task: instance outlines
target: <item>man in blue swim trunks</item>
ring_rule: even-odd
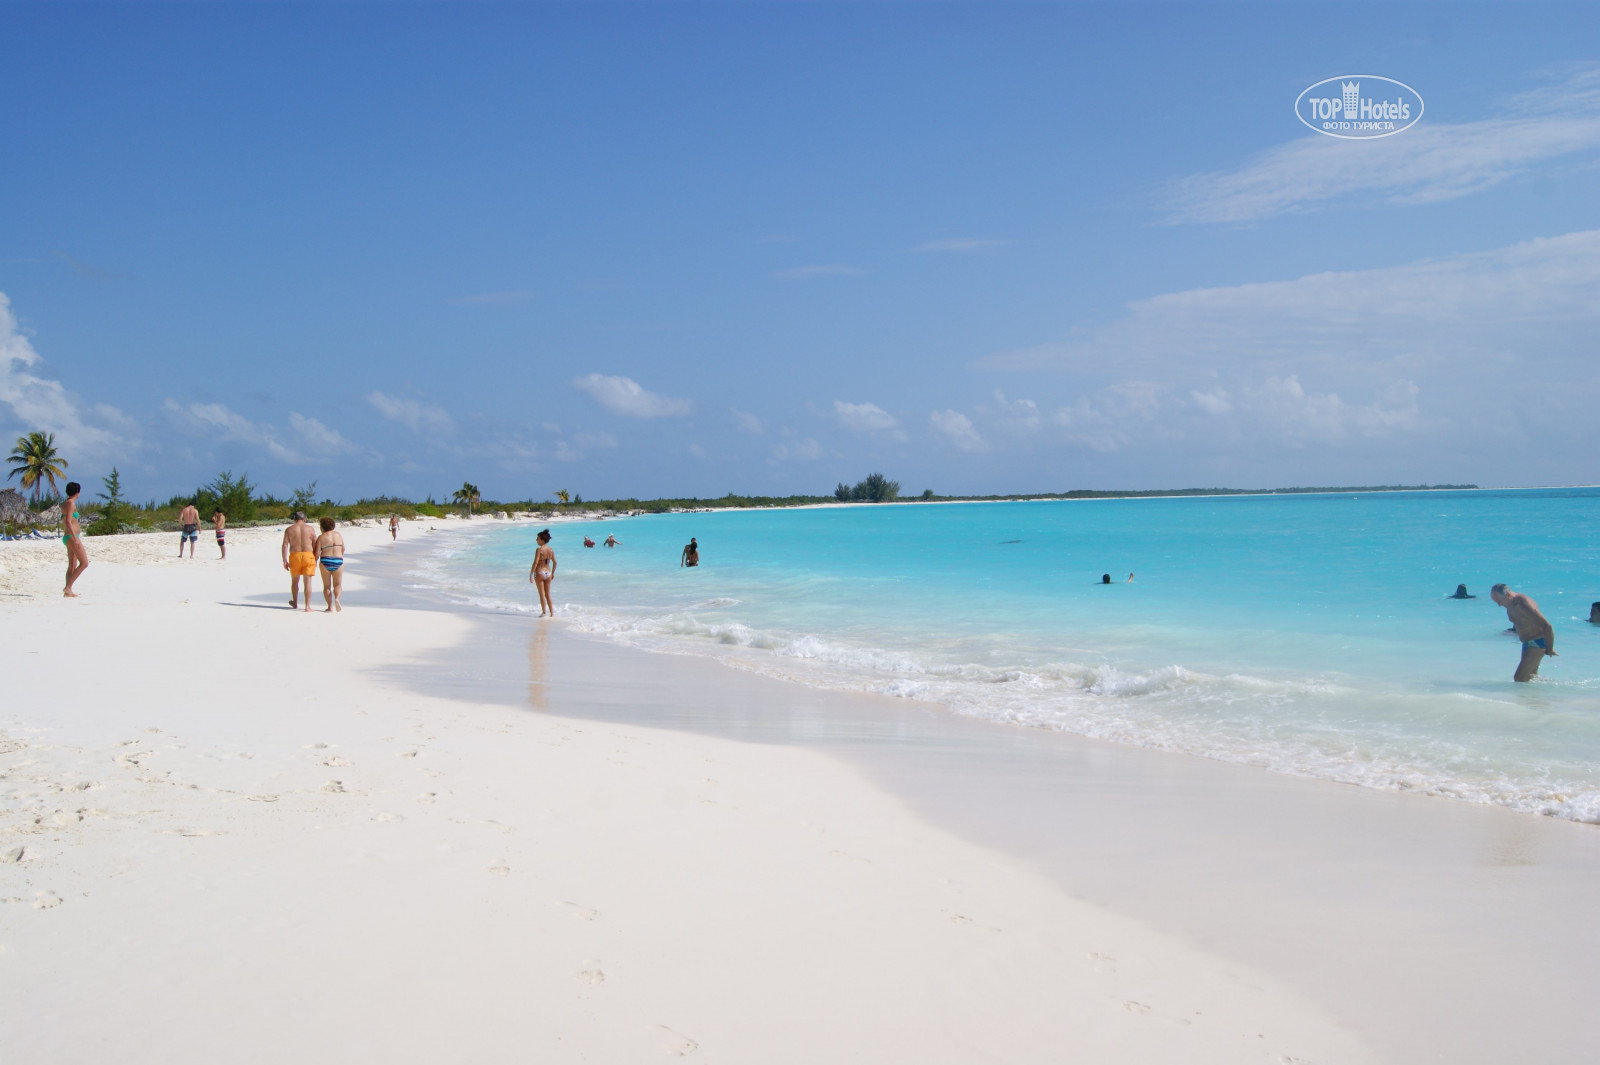
[[[1513,629],[1522,643],[1522,655],[1514,677],[1515,682],[1527,682],[1537,675],[1539,666],[1545,656],[1555,656],[1553,627],[1540,611],[1536,603],[1527,596],[1510,590],[1505,583],[1493,585],[1490,594],[1493,601],[1505,608]]]

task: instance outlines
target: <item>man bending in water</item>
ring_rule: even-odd
[[[1535,677],[1544,656],[1555,656],[1553,627],[1540,611],[1536,603],[1526,595],[1513,592],[1504,582],[1492,586],[1490,594],[1492,601],[1505,608],[1513,629],[1522,643],[1522,655],[1513,679],[1517,682],[1526,682]]]

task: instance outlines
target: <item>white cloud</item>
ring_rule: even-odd
[[[1007,423],[1013,429],[1031,433],[1039,428],[1041,421],[1040,411],[1036,403],[1028,399],[1008,400],[1004,392],[1000,390],[995,390],[994,399],[1000,413]]]
[[[738,431],[752,435],[762,435],[765,430],[762,422],[756,415],[733,408],[729,408]]]
[[[127,457],[128,452],[138,447],[135,424],[117,408],[99,403],[86,413],[77,398],[60,383],[31,372],[42,361],[27,337],[21,332],[7,296],[0,292],[0,403],[10,408],[11,418],[22,431],[40,431],[56,434],[56,446],[70,464],[84,465],[86,460],[104,461]]]
[[[1600,236],[1600,230],[1529,241],[1498,249],[1369,270],[1316,274],[1290,280],[1174,292],[1134,302],[1121,318],[1054,343],[979,359],[979,369],[1053,370],[1066,374],[1078,396],[1056,411],[1051,424],[1067,439],[1095,450],[1205,445],[1261,465],[1279,445],[1366,446],[1386,462],[1422,464],[1422,452],[1376,443],[1403,439],[1436,444],[1435,460],[1459,470],[1466,456],[1497,469],[1511,442],[1547,434],[1571,440],[1574,457],[1587,441],[1588,412],[1600,405],[1597,338],[1600,334]],[[1562,475],[1552,454],[1539,474],[1525,473],[1514,482],[1592,479],[1572,457]]]
[[[426,432],[439,435],[448,434],[454,431],[454,424],[447,412],[440,407],[415,400],[401,398],[375,390],[365,397],[368,403],[380,412],[384,417],[403,425],[415,432]]]
[[[909,249],[915,253],[969,253],[994,250],[1013,243],[1009,240],[997,239],[944,239],[926,242]]]
[[[780,443],[773,448],[772,455],[773,459],[779,461],[814,461],[823,457],[823,449],[815,438],[807,437],[797,441]]]
[[[337,454],[361,450],[336,431],[314,418],[303,416],[296,412],[290,412],[289,417],[290,427],[294,434],[310,447],[319,452]]]
[[[822,277],[860,276],[866,272],[861,268],[843,264],[813,264],[776,271],[772,276],[782,280],[803,280]]]
[[[976,430],[968,417],[952,409],[934,411],[930,413],[930,423],[933,429],[959,450],[967,452],[980,452],[988,449],[988,444]]]
[[[572,386],[589,395],[604,408],[622,416],[649,419],[686,416],[693,412],[691,400],[664,396],[644,390],[638,383],[627,377],[592,373],[573,380]]]
[[[687,447],[687,451],[696,458],[704,460],[708,457],[708,453],[706,449],[697,443],[692,443]]]
[[[899,423],[895,417],[873,403],[851,403],[835,399],[833,406],[835,417],[844,428],[857,433],[867,433],[891,431],[898,429]]]
[[[234,441],[257,443],[261,441],[261,431],[254,423],[220,403],[203,403],[181,404],[169,397],[162,407],[176,421],[197,432]]]
[[[1487,189],[1553,160],[1600,150],[1600,65],[1579,66],[1564,81],[1514,98],[1500,117],[1465,123],[1431,123],[1427,119],[1398,135],[1372,140],[1342,140],[1315,133],[1262,153],[1239,169],[1193,175],[1176,181],[1165,190],[1163,205],[1171,222],[1242,222],[1322,208],[1358,196],[1400,205],[1439,202]]]

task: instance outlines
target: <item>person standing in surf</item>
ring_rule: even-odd
[[[1490,594],[1492,601],[1505,608],[1513,629],[1522,643],[1522,655],[1513,679],[1517,682],[1527,682],[1537,675],[1540,664],[1545,656],[1555,656],[1553,627],[1530,597],[1513,591],[1503,582],[1492,586]]]
[[[553,548],[549,546],[551,538],[550,532],[546,529],[540,531],[537,535],[538,546],[528,580],[536,585],[541,607],[540,617],[554,616],[554,609],[550,594],[550,587],[556,568],[556,560]]]
[[[680,567],[697,567],[699,563],[697,540],[691,536],[690,542],[683,548],[680,559]]]

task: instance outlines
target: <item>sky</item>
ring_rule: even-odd
[[[90,490],[115,465],[133,499],[168,498],[229,469],[280,495],[315,480],[317,497],[445,496],[468,480],[492,500],[822,493],[880,470],[910,493],[973,494],[1109,489],[1447,483],[1594,484],[1600,473],[1600,5],[1081,3],[24,4],[0,2],[0,98],[6,117],[0,181],[0,440],[47,430]],[[1295,100],[1313,82],[1356,73],[1400,80],[1426,102],[1417,124],[1379,140],[1337,140],[1299,122]]]

